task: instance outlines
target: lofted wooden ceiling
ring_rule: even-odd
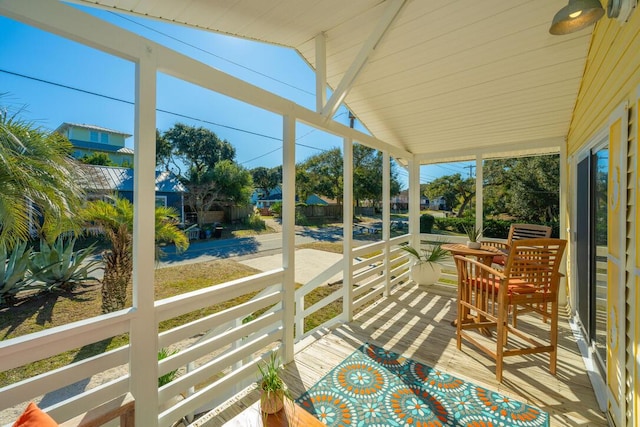
[[[591,35],[591,28],[564,36],[553,36],[547,33],[552,17],[567,1],[559,0],[268,0],[77,0],[83,3],[187,25],[231,35],[289,47],[297,50],[313,68],[316,64],[316,35],[324,33],[326,37],[326,81],[331,88],[337,88],[383,20],[391,13],[393,18],[372,51],[366,52],[366,60],[347,89],[344,102],[375,137],[420,155],[422,159],[462,159],[478,152],[513,152],[521,154],[547,149],[552,151],[562,144],[567,134],[582,76]]]

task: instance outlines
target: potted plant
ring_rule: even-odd
[[[264,415],[272,414],[280,411],[283,407],[286,399],[292,402],[293,398],[280,376],[281,372],[280,360],[275,352],[272,352],[268,361],[263,364],[258,364],[259,373],[261,377],[258,382],[258,386],[261,393],[260,400],[260,404],[261,410]]]
[[[468,239],[466,243],[470,249],[480,249],[481,245],[479,238],[481,237],[483,230],[482,228],[478,228],[474,225],[469,226],[464,226],[465,231]]]
[[[442,242],[436,242],[430,244],[428,249],[417,249],[409,245],[404,245],[400,248],[413,256],[414,262],[410,269],[410,276],[412,280],[420,285],[431,285],[438,281],[442,272],[442,266],[438,263],[449,256],[449,252],[441,248]]]

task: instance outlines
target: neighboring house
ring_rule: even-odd
[[[83,164],[82,167],[86,181],[83,186],[87,194],[87,199],[91,200],[100,199],[107,199],[112,195],[116,194],[120,197],[125,198],[133,203],[134,189],[134,169],[128,168],[104,166],[90,165]],[[187,191],[183,184],[179,181],[176,175],[169,171],[156,171],[155,194],[156,206],[160,206],[173,207],[180,215],[181,222],[184,222],[184,193]]]
[[[251,203],[259,209],[268,208],[275,203],[282,203],[282,190],[280,186],[271,190],[269,195],[265,196],[263,190],[255,189],[251,197]],[[305,204],[310,205],[328,205],[329,203],[318,195],[312,194],[306,199]],[[296,203],[298,199],[296,195]]]
[[[73,157],[80,159],[86,156],[90,156],[95,153],[105,153],[114,164],[123,167],[132,167],[134,162],[134,151],[125,146],[125,140],[131,136],[130,134],[93,125],[67,123],[65,122],[56,129],[56,131],[66,137],[73,144]]]
[[[428,203],[429,209],[434,210],[449,210],[449,208],[445,199],[443,196],[440,196],[428,201]]]

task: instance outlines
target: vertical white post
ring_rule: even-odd
[[[131,390],[136,400],[135,425],[158,426],[158,404],[157,381],[158,376],[157,345],[158,330],[154,307],[155,233],[155,223],[148,218],[155,218],[155,142],[156,120],[156,69],[154,53],[148,45],[140,57],[140,61],[136,67],[136,81],[134,169],[134,215],[133,238],[133,305],[135,312],[131,327],[130,340],[130,360]]]
[[[342,317],[343,321],[348,322],[352,320],[353,316],[353,285],[352,281],[353,277],[353,264],[352,251],[353,229],[353,141],[349,138],[345,138],[343,145],[343,260],[344,264],[343,271],[343,310]]]
[[[419,247],[420,243],[420,174],[420,164],[414,157],[409,160],[408,168],[409,172],[409,232],[411,236],[410,244],[414,247]]]
[[[383,151],[383,165],[382,172],[383,176],[382,189],[382,237],[385,242],[385,252],[384,265],[385,285],[384,296],[388,296],[390,293],[390,242],[390,225],[391,221],[390,216],[390,156],[388,151]]]
[[[563,239],[567,239],[571,246],[567,230],[567,218],[569,213],[567,192],[568,184],[568,166],[569,168],[566,142],[560,146],[560,153],[559,166],[560,170],[559,197],[559,237]],[[561,280],[561,286],[559,287],[558,300],[561,307],[567,304],[567,292],[566,285],[567,271],[566,264],[567,256],[565,251],[564,262],[560,264],[560,272],[564,274],[564,276]]]
[[[294,117],[287,115],[283,117],[283,151],[282,198],[283,252],[284,281],[283,286],[284,295],[283,302],[284,318],[283,322],[284,336],[283,342],[284,352],[282,356],[285,364],[294,360],[294,353],[295,297],[295,127],[296,121]],[[304,307],[298,307],[300,311]]]
[[[476,218],[475,223],[477,229],[482,229],[483,225],[483,162],[482,155],[478,154],[476,157],[476,178],[475,195],[476,201],[475,214]]]
[[[326,36],[324,33],[320,33],[315,37],[316,83],[316,112],[321,113],[326,103]]]

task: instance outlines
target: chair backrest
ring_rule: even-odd
[[[551,236],[552,228],[548,226],[539,225],[535,224],[512,224],[510,227],[507,243],[510,245],[514,242],[513,241],[525,239],[544,238],[548,238]]]
[[[559,268],[567,242],[567,240],[551,238],[539,238],[535,239],[527,239],[515,240],[510,248],[509,254],[505,263],[504,274],[508,280],[516,279],[527,286],[529,291],[557,292],[557,287],[560,277]],[[531,289],[532,286],[538,289]]]

